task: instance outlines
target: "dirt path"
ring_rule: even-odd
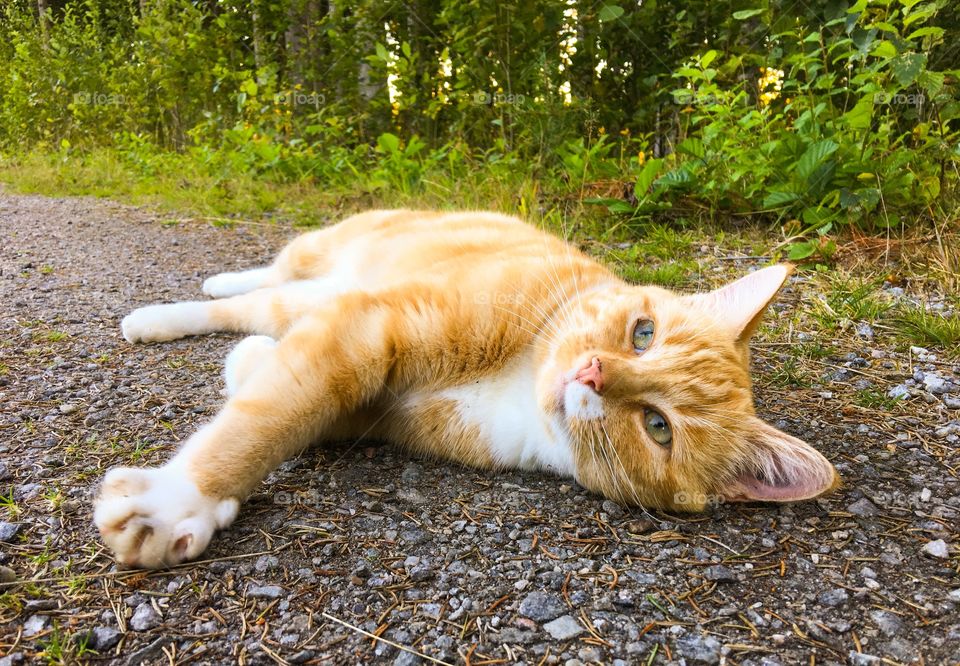
[[[420,658],[364,636],[360,629],[448,663],[719,663],[755,664],[916,662],[960,664],[960,484],[956,478],[959,411],[946,405],[960,396],[958,368],[929,358],[927,366],[872,343],[850,343],[851,356],[824,358],[825,373],[845,372],[815,387],[787,390],[764,381],[774,367],[776,346],[760,350],[760,414],[813,443],[839,465],[846,489],[824,500],[791,507],[720,506],[708,516],[682,517],[626,511],[562,480],[534,474],[482,473],[409,457],[400,451],[367,443],[308,453],[273,474],[230,529],[217,538],[205,561],[162,573],[117,572],[90,522],[90,499],[103,470],[119,463],[159,463],[221,404],[221,361],[234,340],[224,335],[151,346],[130,346],[119,336],[119,318],[140,304],[198,297],[201,278],[217,271],[261,264],[294,232],[285,228],[252,226],[224,229],[193,222],[169,225],[148,211],[97,201],[0,195],[0,553],[0,580],[17,579],[0,590],[0,664],[79,658],[127,663],[419,663]],[[918,393],[895,417],[850,407],[837,399],[865,377],[883,391],[925,366],[946,381],[941,392]]]

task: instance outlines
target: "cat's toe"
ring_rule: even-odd
[[[203,495],[182,469],[169,466],[153,469],[115,468],[105,477],[95,504],[94,521],[105,542],[114,553],[118,562],[128,566],[151,568],[169,567],[196,557],[204,551],[216,529],[227,526],[234,519],[239,505],[235,499],[220,500]]]

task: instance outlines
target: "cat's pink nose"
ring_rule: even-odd
[[[598,357],[593,357],[589,365],[581,369],[576,373],[575,378],[580,383],[591,387],[595,391],[599,393],[603,387],[602,365]]]

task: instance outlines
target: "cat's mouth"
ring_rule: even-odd
[[[570,371],[561,375],[558,379],[554,393],[554,407],[557,413],[566,420],[587,421],[602,419],[604,415],[604,406],[601,398],[594,389],[576,380],[576,371]]]

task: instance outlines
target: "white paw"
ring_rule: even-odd
[[[182,467],[169,464],[159,468],[114,468],[106,474],[95,503],[94,521],[104,541],[114,553],[118,562],[128,566],[151,568],[168,567],[196,557],[205,550],[215,530],[229,525],[235,519],[240,503],[234,498],[222,500],[202,495]]]
[[[205,295],[215,298],[223,298],[243,294],[257,289],[265,285],[270,269],[254,269],[249,271],[235,272],[225,272],[206,279],[203,284],[202,290]]]
[[[226,359],[224,371],[227,395],[232,396],[262,361],[271,354],[277,345],[277,341],[268,336],[256,335],[244,338],[231,350]]]
[[[129,342],[157,342],[177,339],[188,335],[207,332],[209,328],[209,318],[202,303],[186,302],[170,304],[152,305],[136,309],[122,320],[121,327],[124,338]]]

